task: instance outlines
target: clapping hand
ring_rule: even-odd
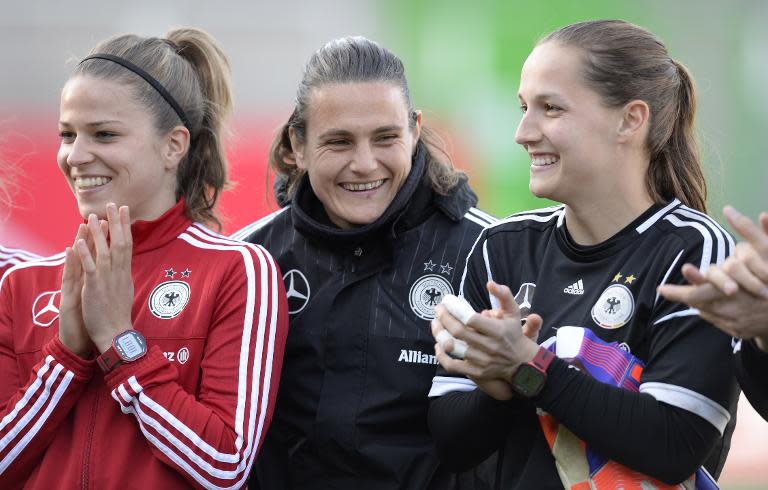
[[[689,281],[690,285],[664,285],[659,288],[659,293],[669,300],[685,303],[699,310],[700,316],[732,336],[743,338],[754,338],[758,347],[768,352],[768,213],[760,213],[760,227],[731,207],[725,207],[724,213],[732,227],[745,240],[737,244],[734,253],[720,266],[712,265],[703,273],[692,264],[685,264],[682,269],[683,276]]]
[[[435,346],[436,354],[439,361],[446,370],[464,375],[471,379],[484,391],[496,399],[505,400],[514,396],[509,383],[512,375],[520,364],[532,360],[539,348],[535,341],[543,321],[539,315],[529,314],[525,326],[521,326],[519,309],[509,288],[489,280],[488,290],[499,302],[499,308],[494,310],[486,310],[471,317],[466,325],[455,318],[442,306],[436,307],[436,316],[432,323],[432,333],[436,338],[441,329],[446,329],[455,338],[465,341],[468,347],[463,360],[451,358],[437,342]],[[445,347],[450,351],[451,347],[450,341]]]

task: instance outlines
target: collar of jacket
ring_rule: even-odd
[[[137,220],[131,226],[131,231],[133,243],[133,255],[135,255],[159,248],[174,240],[186,229],[193,223],[185,214],[185,203],[183,197],[176,204],[157,219],[150,221]]]

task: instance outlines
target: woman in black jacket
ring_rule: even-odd
[[[296,109],[273,143],[269,162],[278,175],[277,194],[284,208],[236,233],[235,237],[262,244],[274,255],[283,273],[292,317],[277,407],[266,444],[256,464],[252,485],[265,489],[361,488],[372,489],[444,489],[452,487],[455,478],[440,465],[426,424],[429,390],[436,364],[429,323],[443,295],[457,293],[465,258],[478,233],[494,219],[473,207],[477,200],[462,173],[454,169],[442,143],[422,123],[422,114],[413,108],[401,59],[376,43],[361,37],[335,39],[313,54],[306,66],[297,91]]]

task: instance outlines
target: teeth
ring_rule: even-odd
[[[385,178],[371,182],[365,183],[342,183],[341,185],[345,190],[354,191],[364,191],[374,189],[380,187],[385,182]]]
[[[86,189],[101,186],[106,184],[112,180],[111,178],[107,177],[75,177],[75,183],[76,187],[82,189]]]
[[[532,165],[537,166],[544,166],[559,162],[559,157],[553,156],[547,156],[543,157],[533,157],[531,161],[532,161]]]

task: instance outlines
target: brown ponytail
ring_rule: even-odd
[[[220,193],[228,182],[227,177],[228,164],[223,146],[224,122],[231,113],[233,103],[231,89],[230,66],[225,54],[214,39],[206,33],[197,29],[184,28],[169,31],[165,37],[178,47],[178,54],[189,62],[199,78],[204,102],[203,116],[199,131],[194,136],[190,150],[184,162],[180,165],[177,175],[177,197],[184,196],[188,215],[194,219],[201,221],[212,221],[220,227],[215,208]]]
[[[683,204],[706,213],[707,186],[703,174],[700,155],[694,129],[696,94],[692,78],[684,66],[670,58],[664,44],[650,32],[636,25],[620,20],[598,20],[569,25],[546,36],[538,44],[551,41],[584,50],[584,75],[587,82],[610,107],[620,107],[632,100],[643,100],[649,105],[651,113],[648,139],[646,143],[650,158],[646,181],[647,189],[654,202],[663,203],[678,197]]]
[[[221,226],[216,211],[217,198],[227,184],[227,162],[223,147],[226,119],[232,111],[230,68],[227,58],[215,39],[205,32],[195,28],[181,28],[169,31],[164,39],[153,37],[145,38],[133,35],[122,35],[100,43],[90,52],[111,54],[128,60],[148,73],[166,89],[181,107],[189,121],[190,147],[177,172],[177,198],[185,198],[186,214],[193,220]],[[183,123],[176,112],[153,87],[118,64],[100,59],[90,59],[78,65],[73,76],[81,74],[112,80],[131,86],[138,101],[152,112],[157,129],[164,133]]]
[[[674,119],[669,135],[657,136],[656,141],[651,138],[651,158],[646,183],[654,202],[666,201],[673,197],[678,197],[687,206],[706,213],[707,186],[700,163],[700,153],[694,130],[696,107],[695,85],[687,69],[681,64],[672,60],[680,80],[677,97],[677,104]]]

